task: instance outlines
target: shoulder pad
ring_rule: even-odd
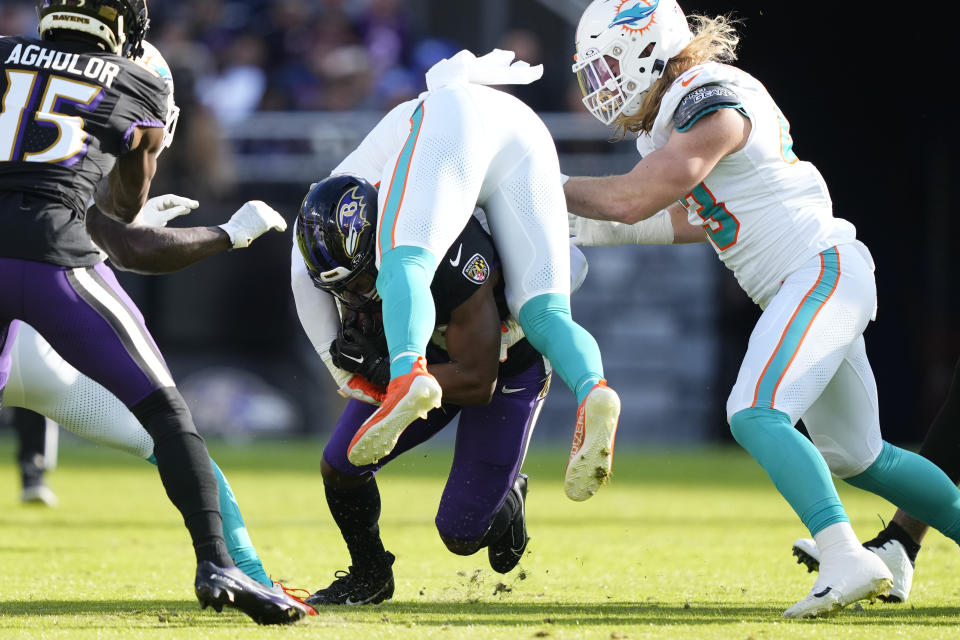
[[[735,108],[745,113],[742,108],[740,99],[734,91],[727,87],[717,84],[708,84],[696,88],[684,96],[680,101],[673,115],[673,122],[676,129],[681,132],[686,131],[702,116],[722,108]]]

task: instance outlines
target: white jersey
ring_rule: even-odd
[[[757,304],[764,308],[789,274],[819,253],[833,246],[856,241],[856,231],[851,223],[833,216],[831,199],[826,185],[818,170],[810,163],[799,160],[793,152],[788,122],[762,84],[746,72],[731,66],[710,62],[690,69],[676,79],[664,96],[649,138],[641,137],[637,144],[642,154],[644,145],[661,148],[675,130],[674,114],[683,98],[693,90],[706,85],[721,85],[733,91],[739,99],[741,112],[751,119],[752,128],[744,148],[721,159],[705,179],[681,202],[687,210],[689,223],[702,227],[724,264],[733,271],[740,285]]]

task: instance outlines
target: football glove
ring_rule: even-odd
[[[390,368],[389,357],[381,351],[376,336],[367,336],[355,327],[345,327],[330,346],[330,354],[334,365],[339,368],[359,375],[375,385],[386,386],[390,380]]]
[[[165,227],[168,222],[174,218],[187,214],[196,209],[199,205],[198,201],[172,194],[168,194],[148,199],[132,223],[155,227]]]
[[[228,234],[233,248],[244,248],[249,246],[253,240],[271,229],[282,231],[286,230],[287,224],[281,215],[271,207],[262,201],[248,201],[225,223],[218,226]]]

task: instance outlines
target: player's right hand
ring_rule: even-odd
[[[174,218],[187,214],[196,209],[199,205],[198,201],[172,194],[168,194],[148,199],[132,223],[155,227],[165,227],[168,222]]]
[[[330,346],[330,355],[335,366],[362,376],[377,386],[386,386],[390,380],[390,372],[389,357],[386,352],[381,353],[378,342],[377,337],[364,335],[357,327],[344,327]]]

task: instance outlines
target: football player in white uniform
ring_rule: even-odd
[[[13,321],[4,335],[0,336],[0,360],[5,360],[9,375],[0,390],[0,401],[5,406],[26,408],[49,418],[66,429],[86,439],[120,449],[156,464],[153,439],[130,409],[104,387],[79,371],[58,354],[42,336],[28,324]],[[281,215],[261,201],[248,202],[225,223],[216,227],[164,228],[168,222],[197,208],[198,202],[180,196],[166,195],[149,199],[132,224],[125,225],[110,219],[91,206],[87,213],[87,231],[101,250],[102,260],[108,258],[120,269],[149,274],[169,273],[230,249],[247,247],[255,239],[271,229],[284,230],[287,226]],[[230,485],[212,458],[210,462],[216,480],[227,551],[237,567],[253,580],[272,589],[278,607],[293,611],[282,616],[285,622],[312,613],[311,609],[287,595],[267,575],[251,541]],[[166,62],[154,46],[144,40],[142,54],[135,61],[167,84],[169,89],[163,149],[171,145],[179,111],[173,99],[173,80]]]
[[[438,263],[478,206],[484,210],[497,251],[502,258],[508,304],[530,343],[551,362],[554,370],[575,394],[579,407],[572,451],[565,475],[565,492],[573,501],[589,499],[609,476],[620,404],[617,394],[604,383],[600,352],[594,338],[571,318],[569,300],[569,252],[564,219],[565,207],[555,146],[543,122],[521,100],[485,85],[528,83],[541,76],[543,69],[514,61],[512,52],[496,50],[479,59],[466,50],[435,65],[426,75],[428,92],[390,111],[335,172],[351,172],[380,186],[376,287],[382,297],[385,328],[391,361],[391,381],[384,404],[364,423],[350,451],[350,462],[359,465],[374,463],[391,451],[405,428],[441,403],[441,387],[425,368],[424,354],[435,324],[435,309],[429,287]]]
[[[568,206],[578,216],[571,223],[575,236],[623,234],[629,242],[667,243],[708,239],[749,296],[763,309],[726,405],[732,435],[762,466],[815,539],[820,553],[820,575],[808,596],[785,611],[786,617],[810,617],[829,613],[858,600],[888,593],[893,575],[882,560],[859,545],[830,475],[886,498],[960,542],[960,492],[940,469],[927,459],[884,442],[880,434],[876,385],[861,335],[877,310],[872,258],[849,222],[833,216],[829,192],[817,168],[794,155],[787,119],[758,80],[726,62],[734,61],[738,36],[732,20],[693,15],[694,30],[674,0],[594,0],[584,12],[576,33],[576,72],[588,110],[604,123],[637,134],[641,160],[628,174],[597,178],[570,178],[564,185]],[[813,443],[793,427],[802,417]],[[622,223],[612,229],[587,218]]]

